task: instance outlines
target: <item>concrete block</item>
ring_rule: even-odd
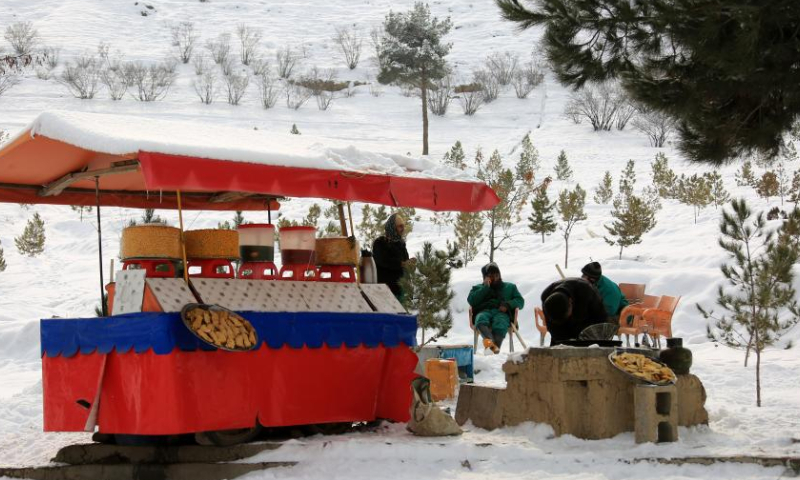
[[[461,426],[469,420],[477,427],[491,430],[503,426],[504,396],[504,389],[484,386],[479,386],[472,384],[462,384],[460,388],[456,410],[455,420]]]
[[[634,427],[636,443],[652,442],[657,443],[678,441],[678,392],[675,385],[660,386],[648,385],[636,385],[634,392]]]

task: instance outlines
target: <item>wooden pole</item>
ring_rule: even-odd
[[[562,279],[566,278],[563,272],[558,264],[555,265],[555,266],[558,272]]]
[[[96,211],[97,217],[98,247],[99,262],[100,294],[101,312],[103,317],[108,315],[105,297],[104,278],[102,264],[103,260],[102,247],[102,240],[101,217],[100,204],[99,181],[99,176],[95,176]]]
[[[355,241],[355,231],[352,216],[351,207],[351,203],[347,201],[347,206],[348,216],[350,224],[350,229]],[[359,263],[355,267],[356,284],[360,284],[360,272]],[[357,248],[356,257],[357,259],[360,258],[360,252]]]
[[[337,205],[340,224],[341,232],[344,237],[348,236],[347,230],[347,226],[346,221],[344,217],[344,206],[341,202]]]
[[[180,190],[177,190],[177,202],[179,217],[180,235],[180,239],[181,243],[183,264],[184,264],[183,274],[185,282],[188,284],[188,264],[186,254],[185,242],[184,229],[184,225],[182,215],[181,194]]]

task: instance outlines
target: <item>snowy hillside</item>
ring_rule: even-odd
[[[669,446],[633,446],[633,434],[589,443],[570,437],[552,439],[544,426],[527,425],[493,434],[475,428],[433,454],[395,425],[385,433],[395,445],[388,447],[366,435],[337,437],[327,452],[321,439],[304,440],[290,459],[282,448],[268,459],[297,460],[310,466],[262,476],[318,478],[324,473],[359,478],[378,474],[370,459],[385,458],[392,478],[452,478],[503,472],[502,479],[543,475],[567,478],[618,478],[648,475],[671,478],[725,476],[732,478],[776,477],[780,471],[746,467],[660,467],[619,464],[617,458],[745,453],[800,454],[800,444],[790,441],[800,435],[800,352],[773,347],[764,356],[764,408],[755,409],[754,370],[742,368],[743,353],[708,343],[705,323],[694,304],[713,307],[725,257],[717,242],[720,211],[711,206],[701,211],[695,225],[692,207],[665,199],[655,227],[640,244],[625,249],[622,256],[602,239],[612,206],[593,203],[592,196],[606,169],[617,179],[629,159],[636,161],[637,190],[651,184],[650,164],[658,151],[666,154],[676,175],[706,172],[708,168],[684,162],[674,148],[653,149],[644,135],[630,127],[622,131],[596,132],[585,122],[577,125],[562,115],[570,92],[546,74],[544,82],[522,101],[510,89],[469,117],[455,101],[444,117],[430,115],[431,159],[439,159],[457,140],[463,143],[469,163],[479,146],[487,157],[496,148],[512,167],[523,136],[529,132],[543,165],[536,179],[552,176],[557,154],[564,149],[575,174],[571,182],[553,181],[550,193],[580,184],[587,191],[586,220],[577,224],[570,239],[569,275],[580,275],[580,267],[592,260],[602,262],[604,274],[618,282],[647,283],[647,293],[682,296],[672,329],[695,354],[695,372],[707,386],[710,427],[681,431],[682,442]],[[232,34],[232,53],[237,56],[236,24],[262,29],[261,55],[275,65],[275,51],[287,46],[306,52],[298,70],[334,68],[339,81],[374,82],[377,70],[368,32],[391,10],[405,10],[414,4],[409,0],[328,1],[160,0],[113,2],[106,0],[3,0],[0,4],[0,29],[18,21],[32,21],[45,45],[60,48],[61,65],[85,53],[94,54],[102,41],[126,60],[159,61],[174,53],[170,43],[170,25],[190,20],[200,36],[197,51],[207,54],[203,45],[225,31]],[[92,316],[99,300],[95,213],[82,218],[68,207],[0,205],[0,239],[8,267],[0,276],[0,465],[46,462],[56,445],[85,440],[87,435],[41,435],[41,393],[38,324],[40,318]],[[214,104],[201,104],[193,88],[194,69],[191,63],[177,66],[178,79],[163,100],[143,103],[129,96],[114,102],[102,88],[93,100],[77,100],[55,79],[41,80],[31,73],[0,98],[0,129],[14,135],[45,110],[115,113],[162,119],[185,120],[285,134],[296,124],[301,134],[369,150],[416,155],[421,151],[420,99],[404,96],[398,87],[382,87],[381,96],[373,96],[368,85],[355,87],[354,96],[337,98],[326,112],[318,109],[313,99],[298,110],[289,109],[281,97],[274,108],[263,110],[253,81],[239,106],[228,105],[221,91]],[[513,25],[501,21],[493,1],[438,1],[430,4],[433,14],[453,20],[451,62],[458,83],[468,83],[471,73],[492,52],[517,52],[524,63],[533,52],[537,32],[518,33]],[[542,290],[558,276],[554,264],[564,265],[564,242],[557,232],[543,242],[527,228],[528,206],[514,231],[517,235],[495,256],[505,280],[516,282],[527,303],[519,323],[528,345],[539,345],[532,315]],[[466,294],[480,279],[479,267],[488,260],[485,243],[479,255],[468,267],[454,272],[454,328],[443,343],[472,343],[472,334],[467,325]],[[121,229],[141,212],[114,208],[103,209],[104,269],[117,256]],[[19,254],[13,243],[35,210],[45,219],[47,239],[44,255],[30,259]],[[364,36],[362,59],[356,70],[348,70],[332,38],[336,28],[355,24]],[[420,211],[407,244],[412,255],[428,240],[443,248],[453,234],[430,223],[430,212]],[[760,199],[750,187],[736,187],[733,165],[719,170],[732,197],[745,196],[755,209],[768,209],[781,201]],[[499,357],[477,357],[478,381],[502,385],[506,346]],[[213,227],[233,214],[193,211],[183,217],[189,229]],[[313,200],[295,199],[284,204],[283,216],[302,219]],[[467,458],[489,458],[484,464],[473,460],[474,473],[459,465]],[[793,329],[780,344],[800,340],[800,328]],[[266,213],[244,213],[248,221],[266,221]],[[172,224],[177,224],[177,213],[157,211]],[[474,443],[495,443],[491,450],[477,451]],[[593,465],[590,469],[576,462],[581,457]],[[361,205],[352,209],[358,223]]]

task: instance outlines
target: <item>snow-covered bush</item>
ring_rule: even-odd
[[[335,35],[333,38],[334,42],[339,46],[347,66],[352,70],[357,67],[360,57],[363,40],[356,26],[355,25],[348,27],[337,27]]]
[[[197,75],[193,82],[193,87],[201,102],[205,104],[211,104],[213,101],[218,89],[217,76],[213,70],[209,70],[198,76]]]
[[[125,65],[124,70],[129,86],[134,88],[132,94],[137,100],[145,102],[157,101],[165,97],[176,78],[174,71],[167,62],[147,65],[141,62],[130,62]]]
[[[176,51],[179,59],[186,65],[190,60],[199,36],[195,32],[194,25],[192,22],[184,21],[170,27],[171,38],[173,47]]]
[[[34,48],[39,40],[38,32],[31,21],[26,22],[17,22],[10,25],[5,29],[4,37],[11,45],[16,55],[24,55],[33,53]]]
[[[260,30],[252,28],[243,23],[237,24],[237,35],[240,41],[240,60],[243,65],[250,65],[251,61],[255,58],[255,53],[262,36],[262,34]]]
[[[97,60],[94,56],[84,55],[79,57],[73,62],[68,62],[62,72],[57,78],[58,82],[65,86],[74,97],[82,99],[92,99],[97,91],[100,78],[100,73]]]
[[[246,90],[249,83],[249,76],[246,74],[239,75],[233,73],[224,77],[224,81],[226,89],[228,103],[231,105],[238,105]]]

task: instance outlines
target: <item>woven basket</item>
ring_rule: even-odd
[[[123,230],[120,246],[120,256],[123,260],[134,258],[158,258],[181,259],[182,255],[180,240],[180,232],[178,228],[166,226],[159,224],[149,224],[128,227]]]
[[[316,241],[316,265],[358,265],[358,243],[347,237],[329,237],[327,238],[318,238]]]
[[[185,231],[186,252],[187,258],[194,259],[240,259],[238,234],[236,230],[218,229],[202,229],[202,230]]]

